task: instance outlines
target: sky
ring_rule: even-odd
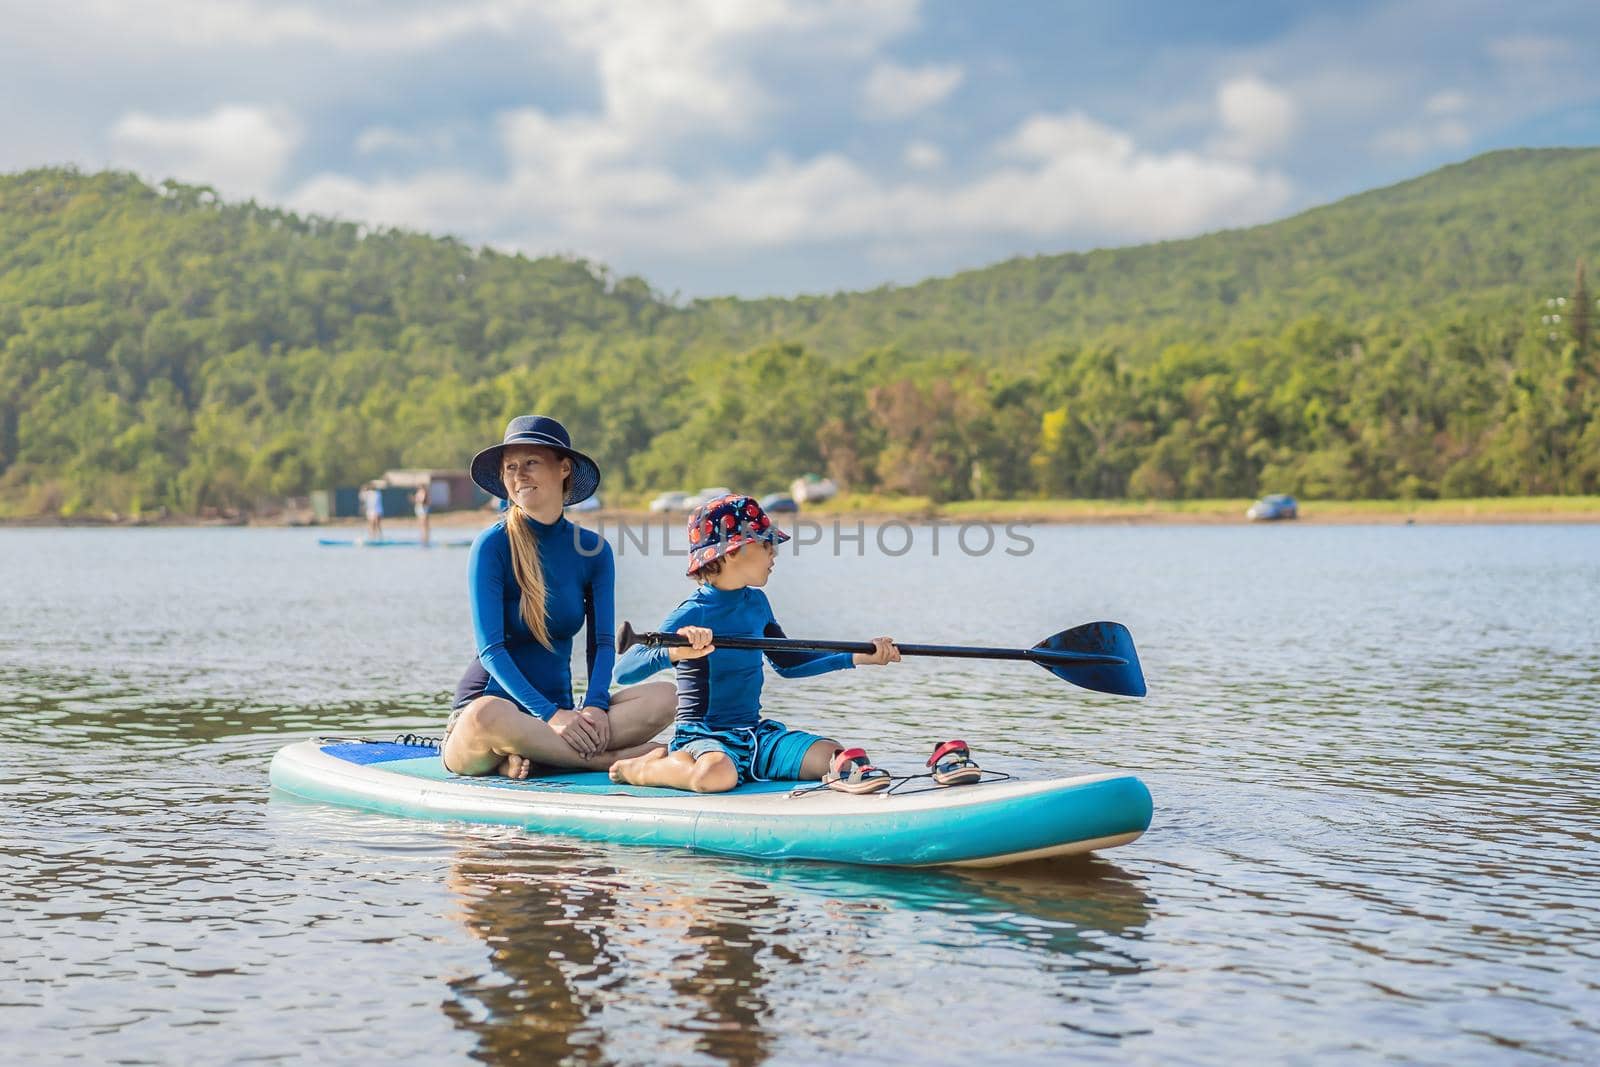
[[[297,211],[427,232],[532,255],[576,255],[643,278],[667,297],[791,295],[909,283],[1014,257],[1144,243],[1269,221],[1500,147],[1600,144],[1600,3],[1595,0],[1255,0],[960,3],[936,0],[0,0],[0,172],[66,164],[213,186],[226,200],[254,199]]]

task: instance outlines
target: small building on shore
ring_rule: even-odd
[[[412,492],[419,486],[427,486],[430,509],[436,511],[463,510],[482,506],[490,497],[474,483],[469,472],[464,470],[401,469],[387,471],[378,483],[384,490],[397,488]],[[409,494],[407,498],[409,514]]]
[[[361,488],[369,486],[380,491],[385,517],[408,518],[413,514],[412,495],[419,486],[427,487],[430,510],[437,512],[463,510],[481,507],[490,497],[473,482],[469,472],[462,470],[398,469],[385,472],[383,476],[363,485],[314,490],[309,495],[311,511],[316,522],[326,522],[338,518],[358,518],[362,516]]]

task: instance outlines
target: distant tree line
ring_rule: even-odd
[[[585,261],[507,256],[450,241],[220,202],[208,189],[170,184],[152,188],[127,175],[44,170],[0,178],[0,514],[122,514],[252,507],[315,487],[357,483],[395,466],[460,467],[517,412],[556,413],[605,467],[607,488],[632,492],[720,483],[767,491],[806,471],[826,472],[853,489],[951,500],[1026,496],[1179,499],[1287,491],[1324,499],[1600,492],[1600,374],[1590,325],[1595,308],[1580,266],[1573,282],[1573,219],[1555,198],[1503,199],[1578,177],[1600,178],[1600,152],[1504,153],[1399,187],[1256,230],[1122,252],[1021,261],[912,288],[790,301],[669,303],[636,278],[617,278]],[[1530,205],[1474,231],[1471,264],[1449,264],[1436,250],[1462,237],[1437,219],[1495,202]]]

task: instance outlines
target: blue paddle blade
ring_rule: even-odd
[[[1045,669],[1071,683],[1091,690],[1120,695],[1143,697],[1148,690],[1130,632],[1125,626],[1113,622],[1101,621],[1084,624],[1054,635],[1035,645],[1034,651],[1080,653],[1115,656],[1127,662],[1121,665],[1100,664],[1080,665],[1040,662]]]

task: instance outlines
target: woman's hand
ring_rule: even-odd
[[[901,660],[901,655],[890,637],[878,637],[873,639],[875,650],[873,654],[857,653],[852,654],[852,661],[856,666],[873,665],[883,665]]]
[[[579,717],[589,725],[597,738],[597,752],[604,752],[610,748],[610,728],[608,710],[597,706],[587,705],[579,712]]]
[[[592,757],[601,750],[594,726],[577,711],[572,709],[559,709],[548,720],[549,725],[574,751],[580,757],[586,759]]]
[[[673,646],[669,648],[669,660],[674,663],[703,657],[714,651],[713,634],[709,628],[690,626],[679,629],[677,634],[689,640],[690,646]]]

